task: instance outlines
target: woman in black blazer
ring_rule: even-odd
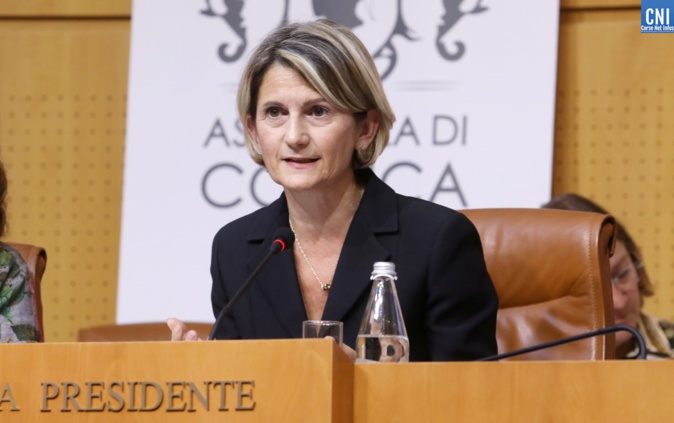
[[[479,235],[473,225],[460,213],[426,201],[397,194],[369,169],[387,145],[394,118],[372,58],[357,37],[347,28],[323,19],[314,22],[286,25],[269,34],[250,58],[239,86],[238,104],[241,121],[245,122],[247,146],[253,160],[265,167],[274,181],[284,187],[283,195],[274,203],[224,226],[214,239],[211,272],[213,278],[212,303],[216,316],[267,253],[277,228],[290,226],[297,237],[292,249],[271,259],[214,334],[217,339],[261,339],[301,337],[301,322],[308,319],[344,321],[344,341],[351,356],[371,284],[369,277],[374,261],[394,261],[398,275],[397,289],[410,342],[410,361],[449,360],[470,360],[496,353],[495,328],[498,299],[484,263]],[[193,339],[196,335],[171,318],[172,340]]]

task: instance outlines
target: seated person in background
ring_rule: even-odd
[[[644,297],[653,295],[654,291],[643,263],[640,251],[624,226],[617,222],[617,240],[614,253],[610,260],[611,277],[612,281],[615,324],[625,324],[636,328],[643,337],[648,351],[647,358],[652,359],[657,358],[670,357],[674,356],[674,323],[648,315],[642,311]],[[610,214],[604,209],[588,199],[576,194],[561,194],[542,206],[544,208],[574,210]],[[616,333],[616,358],[634,358],[638,352],[638,348],[632,335],[624,331]]]
[[[215,339],[253,339],[300,338],[303,319],[339,320],[344,323],[344,344],[353,349],[371,288],[370,275],[375,261],[394,261],[398,275],[397,290],[410,342],[410,361],[471,360],[496,354],[495,328],[498,299],[486,267],[478,231],[464,215],[442,206],[416,198],[399,195],[370,169],[386,146],[394,117],[372,58],[358,38],[348,29],[325,19],[313,22],[287,25],[270,33],[253,53],[243,73],[238,92],[238,111],[245,128],[246,145],[253,161],[265,167],[272,179],[283,187],[283,193],[274,203],[224,226],[214,238],[212,253],[212,304],[216,317],[269,249],[275,229],[289,226],[297,237],[292,249],[273,258],[216,331]],[[190,340],[197,337],[176,319],[169,319],[173,340]]]
[[[37,327],[37,316],[30,282],[31,274],[20,254],[8,245],[0,241],[0,343],[19,342],[39,342],[39,333]],[[6,205],[5,201],[7,190],[7,180],[3,165],[0,161],[0,240],[6,227]]]

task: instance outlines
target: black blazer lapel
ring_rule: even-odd
[[[374,262],[385,261],[390,257],[390,253],[380,244],[361,219],[354,219],[344,244],[330,292],[322,318],[326,320],[333,320],[342,321],[365,291],[369,292],[371,286],[370,277]]]
[[[272,257],[266,267],[262,269],[252,286],[249,301],[256,338],[264,339],[269,338],[301,338],[301,322],[306,319],[306,313],[299,286],[292,250],[287,250]],[[285,196],[281,195],[279,199],[269,207],[269,212],[262,216],[253,226],[248,237],[249,259],[247,265],[250,275],[268,253],[276,229],[280,227],[288,227],[288,214]]]
[[[324,310],[323,319],[328,320],[340,320],[345,321],[347,316],[353,309],[363,295],[368,294],[371,286],[370,277],[374,262],[390,260],[397,239],[398,225],[397,202],[395,192],[385,184],[371,171],[367,169],[362,171],[368,180],[365,191],[358,210],[352,222],[344,244],[336,271],[333,285]],[[363,316],[349,316],[360,320]]]
[[[301,338],[301,322],[307,319],[296,272],[292,251],[285,251],[271,258],[274,263],[262,270],[257,285],[258,289],[254,296],[264,300],[252,302],[254,325],[257,338]],[[250,263],[253,267],[258,264]]]

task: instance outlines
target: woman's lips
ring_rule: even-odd
[[[625,315],[614,315],[615,324],[625,324],[626,320],[629,317]]]
[[[287,158],[283,160],[291,165],[298,166],[300,166],[312,164],[318,161],[318,159],[316,158]]]

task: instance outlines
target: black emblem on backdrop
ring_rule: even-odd
[[[383,60],[387,62],[380,70],[382,80],[386,79],[394,69],[398,59],[397,52],[392,42],[394,36],[400,35],[411,41],[415,39],[410,34],[410,30],[406,25],[402,16],[401,7],[402,0],[397,0],[395,5],[397,13],[396,22],[392,31],[385,39],[384,43],[373,52],[371,53],[375,61],[381,65]],[[313,0],[314,14],[318,17],[323,17],[342,24],[353,30],[364,23],[356,14],[356,6],[362,0],[350,0],[337,2],[332,0]]]
[[[248,44],[246,25],[242,13],[246,0],[205,0],[205,8],[200,11],[205,17],[221,19],[229,31],[236,35],[236,39],[224,41],[217,48],[218,57],[224,62],[229,63],[235,62],[241,58]],[[466,50],[465,42],[455,40],[453,48],[448,46],[447,35],[456,24],[465,16],[477,14],[487,11],[487,7],[482,5],[482,0],[478,0],[472,9],[468,11],[462,11],[461,4],[464,0],[434,0],[442,2],[445,11],[434,42],[439,55],[444,59],[450,61],[456,61],[462,58]],[[381,67],[380,71],[382,79],[386,79],[394,70],[398,60],[398,55],[393,42],[394,37],[400,36],[412,42],[422,41],[414,37],[414,29],[409,27],[405,22],[402,10],[402,0],[395,0],[396,14],[396,22],[390,34],[384,38],[384,42],[372,52],[373,57]],[[313,13],[317,18],[324,17],[340,23],[352,29],[365,24],[356,12],[356,7],[361,0],[312,0]],[[280,26],[289,20],[288,12],[290,0],[273,0],[283,2],[283,12],[277,21]]]
[[[465,52],[465,44],[460,41],[455,41],[456,50],[453,54],[449,52],[443,38],[459,20],[466,15],[482,13],[488,10],[485,6],[481,6],[483,1],[479,0],[472,10],[463,13],[460,8],[462,0],[443,0],[443,4],[445,9],[445,13],[442,18],[444,23],[438,27],[438,34],[436,40],[436,47],[439,53],[444,59],[453,61],[461,58]]]

